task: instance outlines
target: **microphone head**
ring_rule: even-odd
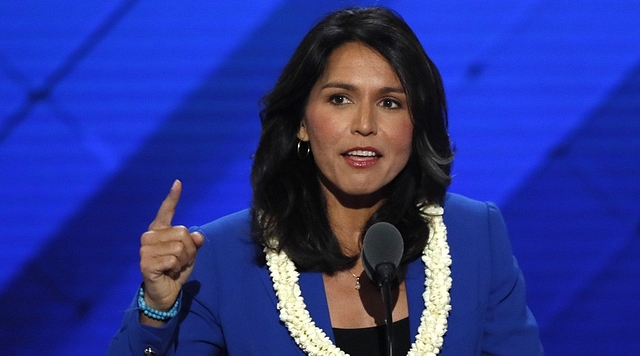
[[[372,225],[365,234],[361,254],[364,267],[366,272],[370,279],[380,286],[384,282],[388,282],[395,278],[395,272],[401,260],[404,250],[404,243],[401,235],[397,228],[391,224],[386,222],[379,222]]]

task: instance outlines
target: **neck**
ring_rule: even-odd
[[[365,197],[352,197],[346,204],[343,196],[341,200],[328,189],[324,189],[325,196],[327,207],[327,211],[329,222],[333,231],[341,245],[343,251],[346,255],[351,256],[360,254],[362,231],[365,225],[372,215],[382,205],[383,201],[379,198],[373,199],[369,196]]]

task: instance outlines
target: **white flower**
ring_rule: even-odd
[[[421,209],[429,221],[430,234],[428,242],[423,251],[422,260],[425,266],[425,289],[423,296],[425,307],[422,313],[415,342],[411,346],[408,355],[437,355],[442,347],[444,334],[447,330],[447,319],[451,308],[449,291],[453,282],[450,276],[451,258],[447,241],[447,231],[442,218],[444,211],[442,207],[435,205],[431,205]],[[294,264],[284,252],[276,253],[273,249],[265,248],[266,258],[278,302],[277,307],[280,313],[280,318],[284,323],[298,346],[309,355],[324,355],[347,356],[344,352],[334,345],[324,332],[312,320],[304,302],[298,282],[299,276]]]

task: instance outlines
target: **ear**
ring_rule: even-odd
[[[302,120],[297,134],[298,139],[299,139],[302,141],[309,141],[308,133],[307,132],[304,122],[304,120]]]

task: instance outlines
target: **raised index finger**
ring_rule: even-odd
[[[162,203],[154,220],[149,226],[149,230],[160,230],[170,228],[172,223],[173,216],[174,216],[176,207],[180,198],[182,188],[180,180],[175,180],[173,184],[169,193]]]

